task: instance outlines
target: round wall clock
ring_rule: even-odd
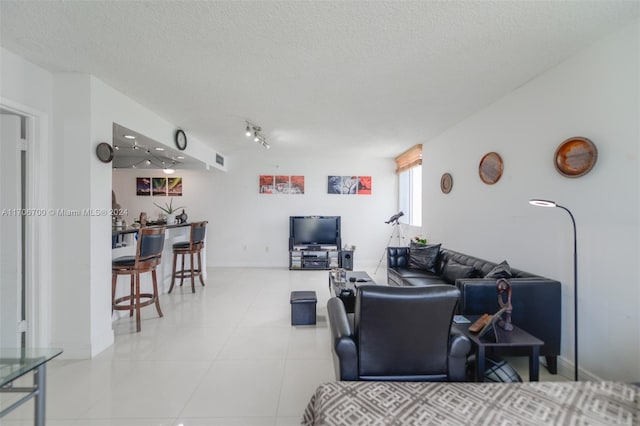
[[[441,190],[444,194],[448,194],[451,190],[453,185],[452,177],[450,173],[444,173],[441,178]]]
[[[593,142],[586,138],[580,137],[574,137],[566,140],[560,144],[555,153],[554,158],[554,164],[558,172],[562,175],[566,177],[574,178],[582,176],[589,172],[595,164],[597,159],[597,150]]]
[[[96,154],[99,160],[105,163],[108,163],[112,161],[114,156],[114,151],[110,144],[102,142],[97,145],[96,150]]]
[[[496,183],[500,178],[503,172],[503,162],[499,154],[495,152],[490,152],[485,155],[481,160],[479,166],[479,175],[482,181],[487,184],[491,185]]]
[[[181,150],[185,150],[187,146],[187,138],[185,132],[180,129],[176,131],[175,136],[175,143],[178,149]]]

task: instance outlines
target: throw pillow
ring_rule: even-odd
[[[457,279],[464,278],[473,278],[477,276],[478,271],[475,267],[461,264],[452,260],[445,264],[442,274],[444,279],[449,283],[454,284]]]
[[[441,245],[442,244],[430,244],[428,245],[411,241],[409,256],[409,268],[422,269],[436,274],[436,267]]]
[[[510,267],[506,260],[499,264],[494,267],[484,278],[493,278],[497,279],[504,278],[511,278],[512,276],[511,268]]]

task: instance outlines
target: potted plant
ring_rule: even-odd
[[[175,213],[176,213],[178,209],[185,207],[183,206],[174,207],[172,206],[173,198],[170,198],[170,202],[169,203],[165,203],[164,206],[159,205],[155,203],[154,204],[164,212],[167,214],[167,225],[171,225],[175,224]]]

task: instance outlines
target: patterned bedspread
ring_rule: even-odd
[[[336,382],[320,385],[307,406],[302,421],[302,425],[368,425],[536,425],[640,425],[640,388],[635,385],[613,382],[536,382],[505,384],[493,383]]]

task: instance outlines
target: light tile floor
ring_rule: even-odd
[[[198,286],[194,295],[187,285],[161,297],[164,318],[158,318],[153,306],[142,310],[142,332],[135,333],[135,322],[127,317],[114,322],[115,344],[92,360],[55,360],[49,363],[47,381],[47,424],[51,426],[154,426],[287,425],[299,424],[304,409],[315,388],[321,383],[334,380],[325,305],[329,297],[327,271],[289,271],[285,269],[251,268],[209,268],[206,288]],[[315,290],[318,296],[316,326],[291,327],[289,296],[293,290]],[[32,425],[33,402],[30,402],[0,420],[2,426]],[[386,283],[386,269],[364,268],[379,283]],[[513,363],[524,379],[528,377],[526,358],[515,358]],[[541,380],[563,380],[561,376],[551,376],[541,366]],[[3,393],[0,406],[5,407],[14,399]]]

